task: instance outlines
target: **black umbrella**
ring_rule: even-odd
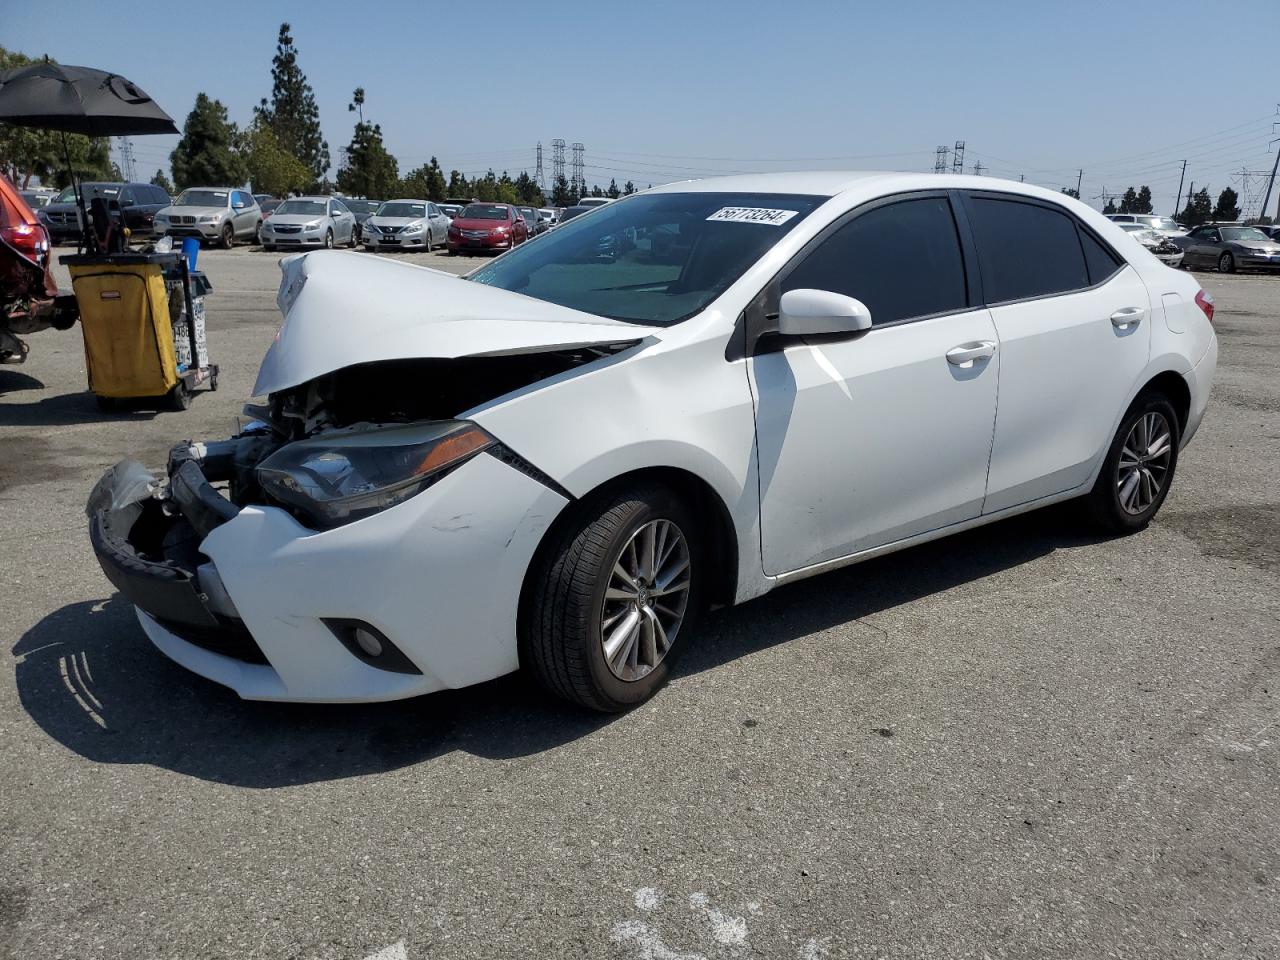
[[[119,75],[97,69],[46,62],[0,72],[0,121],[18,125],[100,137],[180,133],[172,119],[140,88]]]

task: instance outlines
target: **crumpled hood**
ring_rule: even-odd
[[[606,319],[416,265],[351,252],[319,251],[285,258],[277,302],[285,319],[260,367],[253,393],[257,397],[299,385],[319,376],[354,365],[387,360],[514,355],[639,340],[661,329]]]

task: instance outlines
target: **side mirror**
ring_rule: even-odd
[[[803,335],[854,333],[871,329],[872,318],[869,310],[861,301],[838,293],[814,289],[796,289],[785,292],[780,299],[779,333],[785,335]]]
[[[242,201],[237,200],[233,202],[232,207],[237,210],[244,209],[247,205]]]

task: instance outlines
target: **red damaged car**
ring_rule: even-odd
[[[0,173],[0,363],[21,363],[26,359],[28,348],[19,335],[33,333],[51,326],[64,330],[73,325],[78,315],[73,296],[60,294],[50,271],[51,252],[48,234],[26,201],[8,178]]]
[[[471,203],[466,206],[451,223],[447,236],[447,248],[450,254],[502,251],[512,248],[529,238],[528,226],[518,210],[509,204],[499,203]]]

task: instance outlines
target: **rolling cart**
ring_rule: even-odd
[[[122,400],[154,399],[173,409],[187,409],[197,388],[218,389],[218,366],[210,362],[205,334],[203,298],[212,288],[204,274],[190,270],[186,259],[177,253],[94,253],[63,256],[59,260],[69,267],[80,312],[89,385],[102,409],[113,409]]]

